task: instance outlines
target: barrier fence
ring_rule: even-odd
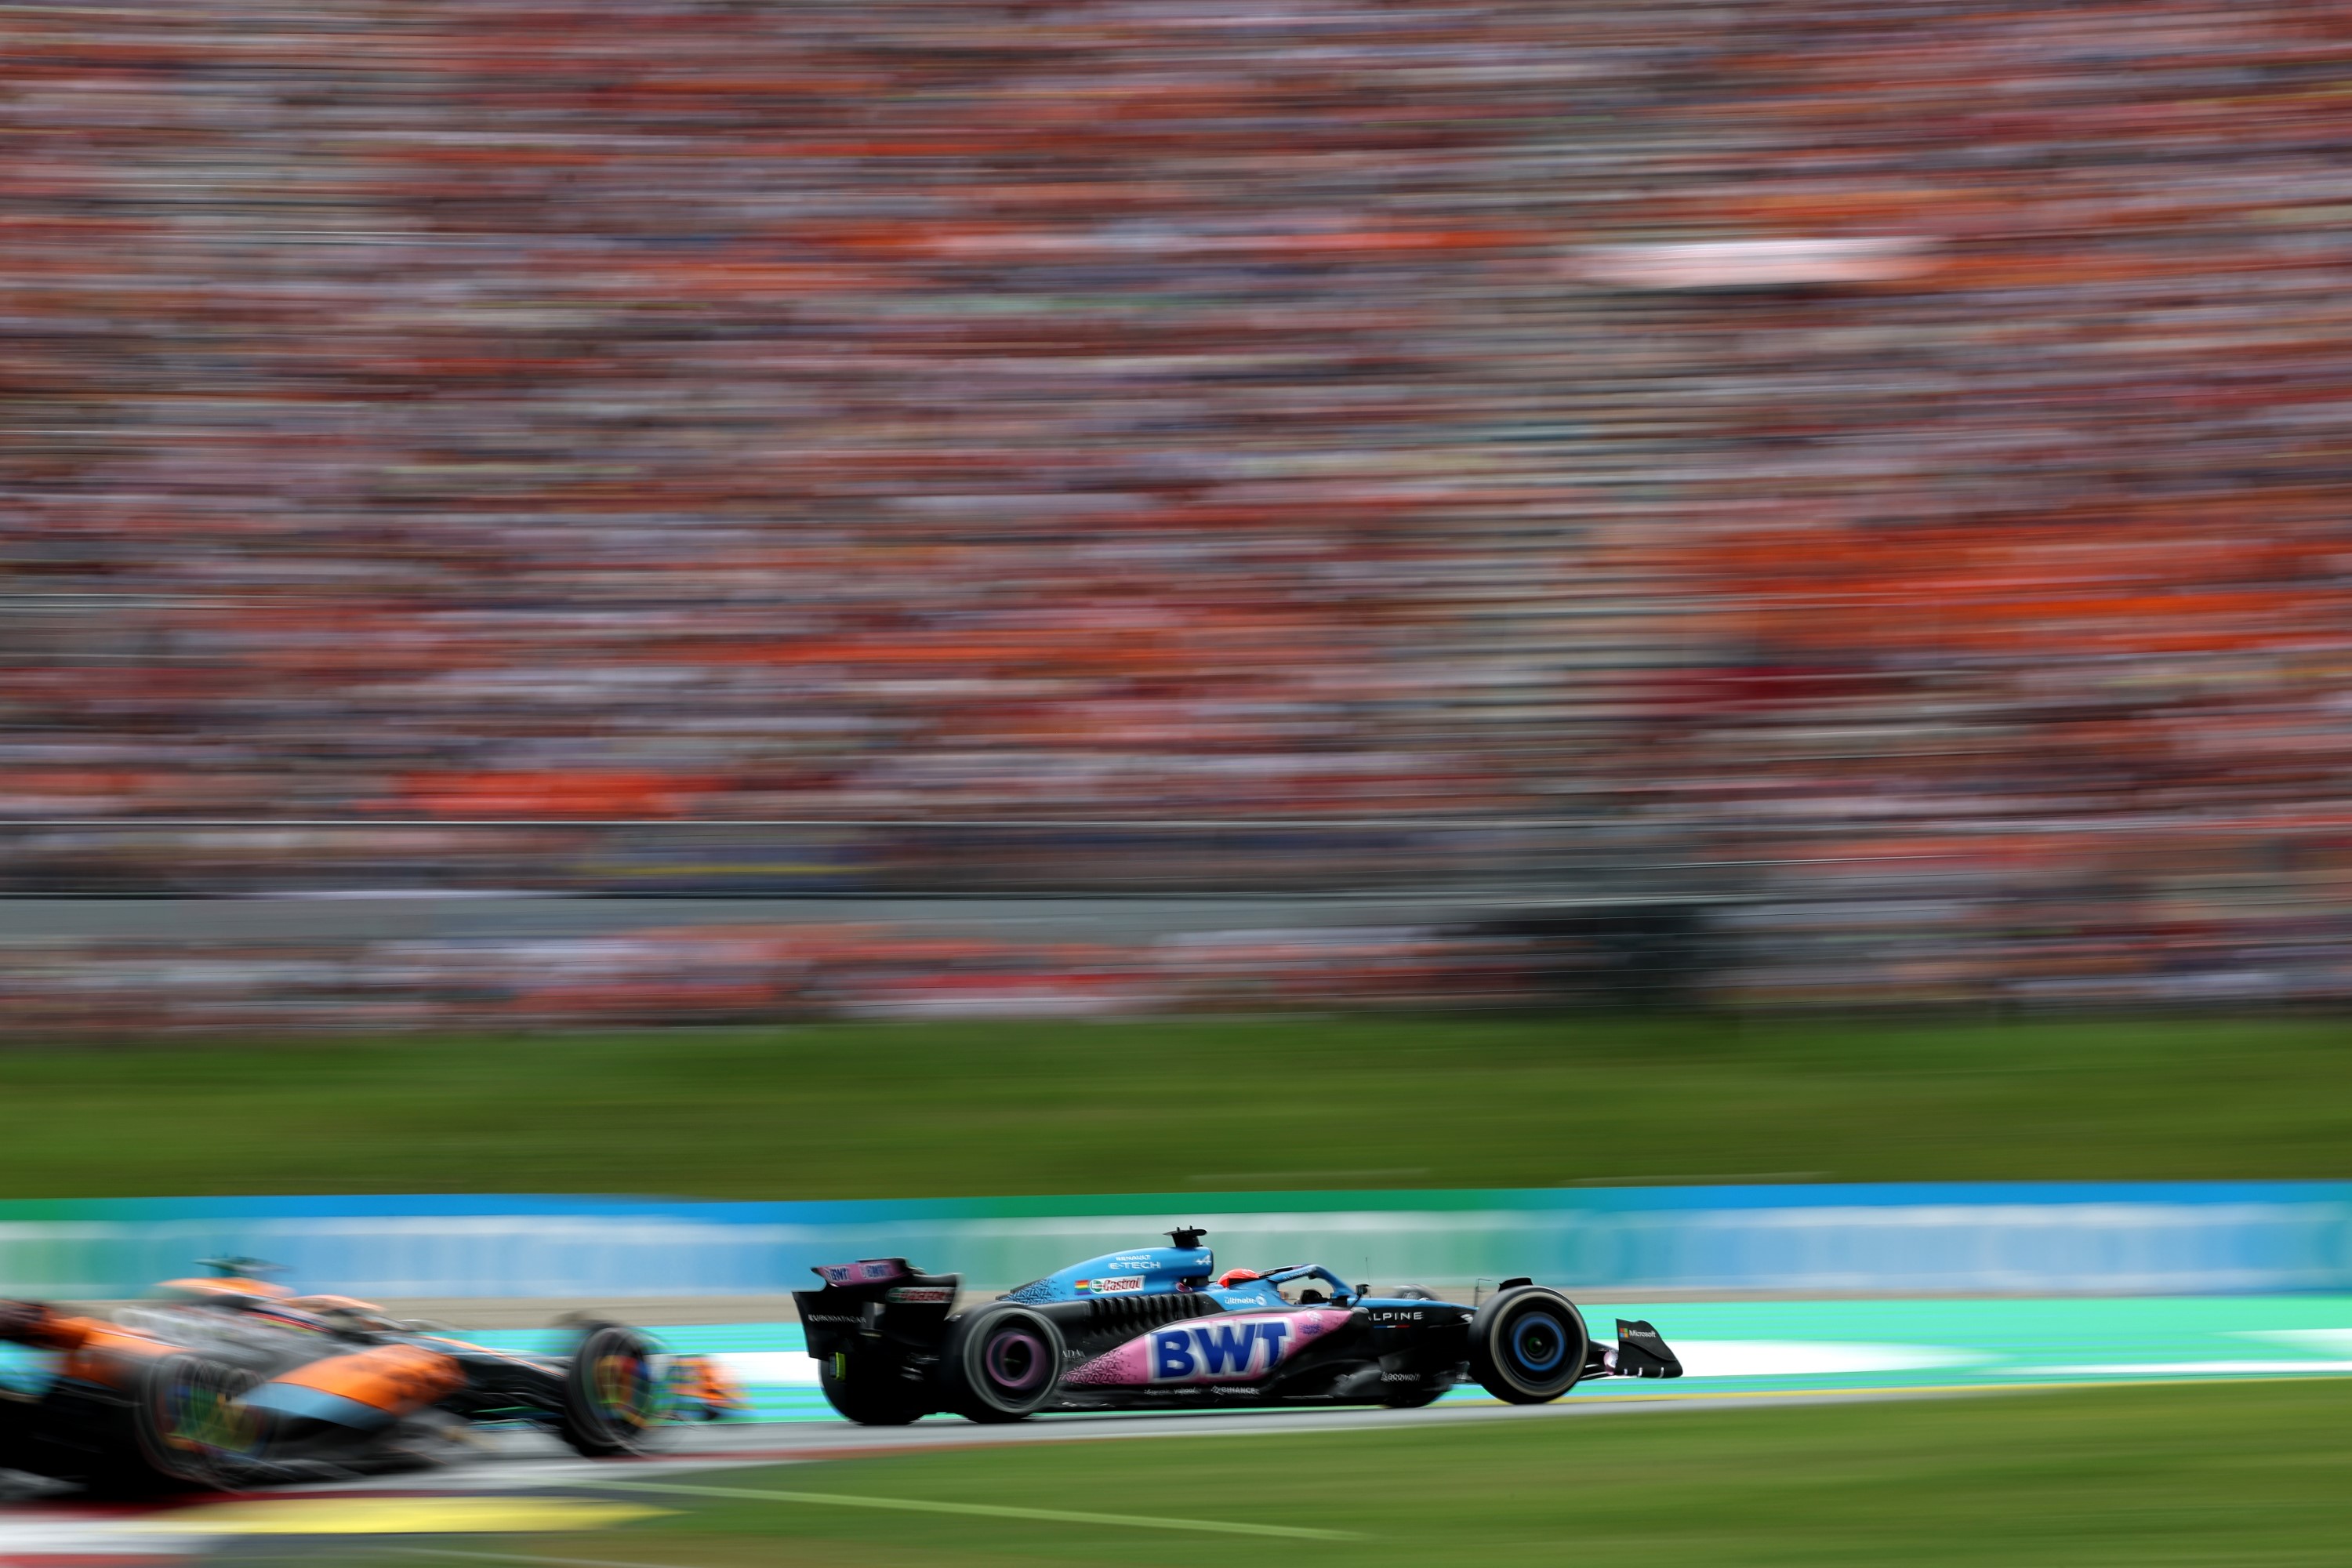
[[[102,1300],[134,1295],[211,1256],[242,1253],[280,1263],[295,1286],[381,1298],[598,1298],[765,1296],[808,1285],[813,1264],[899,1254],[979,1288],[1006,1289],[1090,1255],[1140,1245],[1179,1221],[1206,1226],[1223,1264],[1261,1267],[1311,1259],[1374,1283],[1458,1283],[1524,1274],[1586,1290],[1911,1295],[2026,1294],[2146,1295],[2352,1291],[2352,1183],[1969,1184],[1156,1194],[868,1202],[728,1203],[546,1196],[381,1196],[0,1203],[0,1295]]]
[[[2272,805],[2127,810],[2111,801],[2097,808],[1917,821],[1911,814],[1646,807],[1610,816],[1429,815],[1022,819],[24,818],[0,824],[0,1033],[30,1037],[239,1029],[279,1018],[300,1029],[491,1027],[919,1012],[1199,1011],[1228,1006],[1697,1002],[1742,1009],[1950,1005],[2031,1009],[2343,1005],[2352,988],[2352,814]],[[1403,925],[1436,930],[1444,943],[1511,946],[1499,988],[1454,974],[1398,988],[1313,955],[1272,990],[1213,953],[1151,952],[1148,937]],[[591,968],[611,961],[580,945],[591,930],[643,939],[632,971],[666,994],[541,996],[505,948],[555,932]],[[916,930],[989,942],[992,952],[924,957],[922,977],[870,987],[857,971],[893,962],[871,949]],[[826,923],[855,925],[819,957],[751,950]],[[1024,975],[1013,987],[929,978],[949,966]],[[1104,971],[1191,969],[1173,984],[1129,984]],[[1070,917],[1080,902],[1106,921],[1098,931]]]

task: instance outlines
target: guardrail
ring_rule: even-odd
[[[1381,816],[964,818],[744,820],[525,818],[53,819],[0,821],[0,897],[171,896],[488,890],[661,898],[1265,892],[1285,894],[1461,885],[1509,889],[1636,874],[1647,884],[1677,876],[1678,844],[1615,822],[1497,815],[1446,817],[1397,814]]]
[[[1205,1225],[1223,1262],[1261,1266],[1313,1258],[1378,1282],[1448,1282],[1525,1273],[1586,1290],[1907,1295],[2030,1294],[2144,1295],[2352,1291],[2352,1183],[1998,1184],[1152,1194],[894,1202],[689,1203],[608,1198],[463,1196],[149,1200],[0,1204],[0,1295],[120,1299],[223,1252],[278,1260],[296,1285],[381,1298],[765,1296],[806,1285],[814,1263],[900,1254],[986,1289],[1005,1289],[1087,1256],[1136,1245],[1178,1221]]]

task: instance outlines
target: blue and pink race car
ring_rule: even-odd
[[[960,1276],[922,1274],[897,1258],[818,1268],[823,1288],[794,1294],[826,1398],[844,1416],[866,1425],[900,1425],[940,1411],[994,1424],[1045,1412],[1370,1405],[1417,1408],[1471,1378],[1496,1398],[1518,1405],[1551,1402],[1587,1378],[1681,1376],[1681,1363],[1649,1322],[1619,1321],[1614,1345],[1594,1342],[1577,1307],[1562,1293],[1515,1278],[1473,1306],[1446,1302],[1411,1286],[1380,1296],[1312,1263],[1218,1274],[1200,1228],[1170,1231],[1171,1244],[1095,1258],[959,1312]]]

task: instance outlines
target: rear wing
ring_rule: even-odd
[[[913,1348],[928,1348],[939,1341],[946,1320],[952,1311],[961,1288],[960,1275],[931,1276],[915,1269],[902,1258],[882,1258],[814,1268],[823,1284],[819,1289],[792,1292],[803,1325],[808,1353],[820,1360],[852,1348],[867,1335],[890,1340]]]

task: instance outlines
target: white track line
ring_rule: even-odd
[[[1358,1533],[1324,1529],[1173,1517],[1140,1516],[978,1503],[956,1502],[816,1492],[733,1488],[680,1483],[604,1480],[593,1484],[599,1489],[896,1511],[934,1513],[1133,1528],[1326,1541],[1361,1540]]]

